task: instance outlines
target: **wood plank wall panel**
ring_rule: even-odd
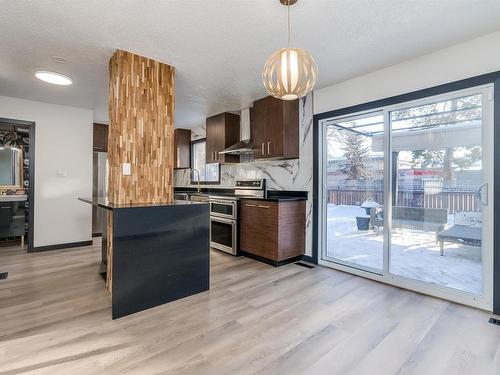
[[[108,146],[109,174],[109,201],[116,204],[133,203],[169,203],[173,198],[174,138],[174,113],[175,69],[169,65],[124,51],[118,49],[109,61],[109,116],[110,120]],[[131,163],[131,175],[123,176],[122,171],[122,163]]]

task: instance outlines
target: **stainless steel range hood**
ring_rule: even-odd
[[[250,119],[250,108],[245,109],[241,110],[240,117],[240,141],[233,145],[218,153],[221,154],[237,154],[235,155],[249,154],[253,153],[253,145],[251,140]]]

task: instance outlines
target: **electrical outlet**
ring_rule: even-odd
[[[129,163],[123,163],[122,166],[122,174],[125,175],[131,175],[131,164]]]

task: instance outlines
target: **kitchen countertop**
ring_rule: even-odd
[[[217,198],[225,198],[236,197],[240,199],[251,199],[272,201],[276,202],[299,201],[303,201],[307,200],[308,193],[304,191],[297,191],[275,190],[267,190],[267,197],[262,197],[235,195],[234,192],[228,189],[221,189],[218,192],[215,188],[208,191],[202,191],[199,193],[195,191],[181,190],[183,188],[177,188],[176,194],[186,194],[192,196],[199,196]]]
[[[188,194],[191,196],[197,196],[208,197],[216,199],[232,198],[245,199],[259,200],[268,201],[282,202],[291,201],[304,201],[308,199],[305,197],[281,196],[262,197],[250,196],[246,196],[230,194],[203,193],[195,193],[193,194]]]
[[[240,197],[240,199],[263,200],[261,201],[285,202],[290,201],[305,201],[308,199],[304,197],[268,197],[264,198],[254,197]]]
[[[83,197],[79,197],[78,200],[87,203],[106,209],[110,210],[128,208],[137,208],[154,207],[177,206],[199,204],[209,204],[205,202],[192,201],[178,200],[174,200],[169,203],[156,203],[132,204],[116,204],[110,203],[108,199],[104,197],[91,198]]]

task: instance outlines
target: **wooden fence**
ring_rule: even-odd
[[[422,191],[399,191],[396,206],[418,207],[431,208],[442,208],[447,209],[448,213],[452,214],[461,211],[480,211],[480,203],[473,192],[442,192],[434,194],[426,194]],[[381,204],[383,203],[383,191],[379,190],[352,190],[330,189],[328,192],[328,203],[340,205],[353,205],[360,206],[362,202],[371,197],[372,199]]]

